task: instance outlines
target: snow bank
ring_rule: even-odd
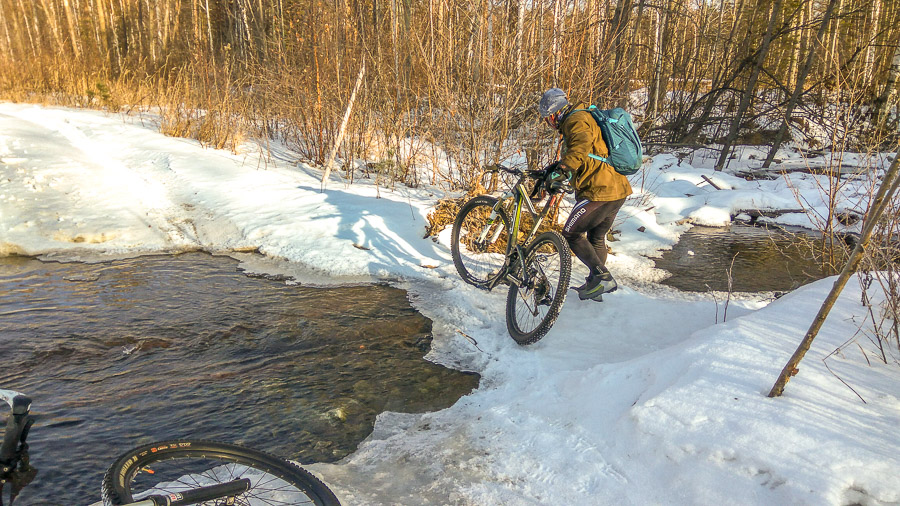
[[[822,358],[854,336],[865,317],[857,287],[848,286],[784,397],[770,400],[765,395],[807,328],[833,280],[816,282],[773,302],[751,297],[732,300],[728,309],[707,296],[683,294],[652,284],[661,275],[644,256],[671,246],[690,223],[721,225],[742,210],[806,208],[814,212],[825,205],[821,180],[807,174],[760,182],[711,171],[701,157],[689,163],[672,155],[657,155],[633,182],[636,192],[623,209],[610,266],[626,282],[602,304],[569,298],[555,327],[539,344],[520,348],[506,334],[501,290],[489,294],[461,283],[453,269],[445,233],[436,241],[423,238],[427,213],[439,196],[436,189],[378,188],[364,181],[348,187],[335,180],[321,193],[316,171],[247,152],[241,155],[200,148],[194,141],[165,137],[134,120],[93,112],[0,103],[0,254],[19,253],[62,259],[95,260],[115,256],[202,249],[235,255],[248,269],[287,274],[303,282],[336,283],[385,278],[409,290],[412,303],[434,322],[435,340],[430,360],[482,373],[482,387],[447,410],[425,414],[382,413],[371,437],[352,455],[339,463],[311,465],[347,504],[895,504],[900,502],[900,485],[896,479],[900,450],[897,364],[868,363],[853,346],[826,361],[837,377],[827,370]],[[861,177],[845,184],[846,209],[861,207],[872,184]],[[860,349],[871,351],[869,342],[859,339]],[[586,273],[578,266],[574,279]]]

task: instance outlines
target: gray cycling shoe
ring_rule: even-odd
[[[580,299],[585,300],[590,299],[602,301],[602,294],[607,293],[611,293],[617,289],[617,283],[608,271],[604,273],[592,275],[583,286],[576,288]]]

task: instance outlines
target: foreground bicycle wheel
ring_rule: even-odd
[[[571,274],[571,254],[566,242],[558,232],[550,231],[538,235],[526,250],[524,268],[520,268],[515,274],[523,280],[521,287],[511,283],[507,298],[506,313],[508,331],[516,342],[523,345],[531,344],[541,339],[550,329],[557,318],[564,302]]]
[[[457,270],[464,281],[480,288],[489,288],[503,273],[509,237],[509,220],[502,208],[493,209],[498,202],[496,198],[485,196],[480,196],[472,199],[464,204],[457,215],[452,229],[451,242],[452,257]]]
[[[211,441],[177,440],[150,444],[136,448],[121,456],[106,472],[102,485],[103,506],[115,506],[131,503],[156,494],[175,494],[245,478],[250,480],[249,489],[237,496],[232,504],[223,498],[199,503],[205,505],[295,505],[340,506],[338,500],[326,486],[310,473],[289,462],[265,453],[236,445]]]

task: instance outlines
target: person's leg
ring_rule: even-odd
[[[598,271],[605,271],[605,262],[607,254],[607,249],[605,243],[605,236],[612,226],[616,214],[624,202],[624,198],[619,200],[607,202],[582,200],[577,202],[563,228],[562,234],[567,241],[572,251],[592,272]]]
[[[605,263],[608,251],[606,247],[605,236],[611,228],[616,215],[623,204],[625,199],[615,201],[603,202],[579,201],[576,205],[563,228],[563,234],[574,254],[590,269],[590,273],[584,284],[576,288],[581,299],[589,299],[602,300],[601,295],[615,290],[617,286],[611,275],[605,267]]]
[[[617,214],[623,204],[625,199],[621,199],[616,201],[607,202],[598,213],[599,223],[595,226],[587,231],[587,239],[593,248],[596,256],[599,261],[599,267],[605,272],[609,271],[605,266],[608,254],[608,248],[606,244],[606,236],[611,229]]]
[[[595,225],[591,218],[603,203],[586,200],[580,200],[576,204],[563,227],[562,234],[567,241],[570,248],[577,258],[593,272],[596,267],[602,264],[593,246],[585,236],[585,232]]]

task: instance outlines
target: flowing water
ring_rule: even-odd
[[[241,274],[233,259],[194,253],[175,256],[153,256],[99,264],[47,263],[24,257],[0,257],[0,345],[3,359],[0,386],[30,395],[37,421],[30,434],[31,461],[39,473],[16,503],[89,504],[98,500],[101,475],[119,454],[139,444],[175,437],[215,439],[243,444],[303,462],[334,461],[350,453],[371,432],[376,415],[383,411],[423,412],[446,408],[478,386],[479,376],[451,370],[423,360],[431,339],[431,322],[411,307],[404,291],[384,286],[308,288]]]
[[[729,291],[729,271],[732,279],[731,291],[738,292],[789,291],[802,285],[824,277],[818,260],[821,250],[811,233],[800,231],[792,232],[758,226],[734,224],[728,227],[694,227],[682,235],[678,243],[670,250],[663,253],[661,259],[654,259],[657,267],[673,274],[662,283],[686,291]]]

